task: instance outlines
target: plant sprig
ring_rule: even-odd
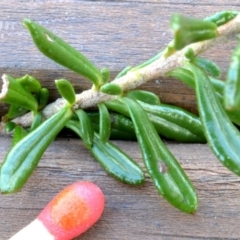
[[[4,86],[0,96],[0,100],[11,105],[9,111],[5,118],[7,130],[14,132],[13,143],[0,169],[0,190],[4,193],[9,193],[17,191],[22,188],[36,166],[45,150],[62,128],[67,127],[79,135],[86,147],[109,174],[119,180],[135,186],[144,182],[144,175],[142,169],[126,154],[108,141],[111,136],[112,126],[111,110],[126,116],[129,121],[122,121],[121,127],[128,128],[135,131],[135,136],[139,143],[145,166],[158,192],[171,204],[180,210],[187,213],[194,213],[199,205],[195,189],[182,168],[161,139],[159,134],[178,141],[187,142],[207,142],[220,161],[233,172],[240,176],[239,141],[234,142],[233,135],[239,138],[240,134],[231,122],[239,123],[236,116],[240,115],[239,99],[235,97],[235,92],[231,98],[233,109],[224,109],[230,93],[228,84],[223,84],[209,76],[220,77],[221,69],[214,63],[206,59],[197,57],[201,52],[218,43],[239,33],[240,29],[240,15],[236,12],[220,12],[203,20],[190,18],[177,14],[172,17],[171,25],[174,33],[174,40],[156,56],[138,66],[125,68],[111,83],[109,70],[105,68],[98,70],[87,58],[50,31],[28,19],[24,21],[36,45],[41,52],[56,62],[88,78],[93,84],[93,88],[76,95],[74,88],[69,81],[62,79],[54,81],[62,98],[44,107],[47,102],[48,92],[37,80],[28,76],[19,80],[3,75]],[[167,75],[175,77],[192,87],[196,92],[200,117],[179,108],[162,104],[158,96],[145,91],[129,91],[157,77]],[[233,54],[232,62],[230,66],[232,84],[237,92],[240,80],[239,76],[240,62],[237,48]],[[97,127],[97,132],[92,119],[84,109],[97,105],[99,109]],[[25,113],[25,109],[32,111],[11,121],[11,116],[18,116]],[[223,132],[218,140],[217,131],[222,128]],[[223,148],[227,143],[229,148]],[[43,121],[44,116],[47,120]]]
[[[176,51],[167,58],[163,55],[165,54],[160,54],[159,57],[149,64],[141,68],[134,71],[130,71],[128,66],[127,73],[119,77],[112,81],[112,83],[119,85],[125,93],[129,90],[134,89],[147,82],[162,76],[163,78],[169,72],[174,69],[183,65],[186,60],[185,54],[187,49],[191,47],[195,57],[213,46],[216,46],[217,44],[224,43],[229,40],[235,37],[239,34],[240,30],[240,14],[234,16],[234,18],[222,25],[217,28],[218,36],[210,40],[194,43],[190,45],[179,51]],[[110,95],[99,92],[94,91],[93,89],[88,89],[79,94],[76,94],[76,102],[74,107],[75,109],[80,108],[84,109],[95,106],[100,102],[116,98],[115,96]],[[65,103],[65,99],[59,99],[47,106],[43,110],[43,114],[45,118],[48,118],[58,111]],[[27,114],[19,118],[15,119],[16,123],[25,127],[30,126],[33,119],[31,114]]]

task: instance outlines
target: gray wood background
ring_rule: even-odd
[[[99,222],[87,232],[77,239],[117,239],[121,240],[140,239],[240,239],[240,183],[239,178],[220,165],[207,146],[203,144],[184,144],[169,142],[167,144],[184,168],[195,186],[199,195],[199,209],[195,215],[188,215],[180,212],[172,207],[161,197],[157,193],[148,177],[146,183],[140,187],[131,187],[116,181],[107,175],[84,148],[81,141],[70,138],[58,138],[45,153],[39,165],[27,184],[20,192],[13,195],[0,195],[0,239],[5,240],[33,220],[50,199],[67,185],[77,180],[89,180],[98,184],[102,189],[106,197],[106,207],[103,215]],[[28,0],[24,1],[2,0],[0,4],[0,75],[6,73],[16,77],[29,73],[39,79],[43,85],[51,89],[51,100],[56,99],[58,95],[55,89],[53,80],[62,77],[69,79],[74,85],[79,93],[91,85],[77,75],[57,65],[40,54],[32,42],[26,30],[21,24],[21,19],[30,18],[42,24],[60,36],[80,50],[86,55],[99,67],[106,67],[110,69],[112,78],[125,66],[138,64],[154,55],[171,40],[172,36],[169,26],[169,21],[172,14],[176,12],[198,17],[205,17],[218,11],[227,10],[240,10],[238,1],[228,0],[210,0],[196,1],[192,0],[164,1],[151,0],[145,1],[100,1],[54,0]],[[141,87],[153,91],[159,95],[163,102],[173,103],[195,112],[196,108],[194,92],[176,80],[163,78],[155,80]],[[216,47],[203,55],[217,62],[223,70],[225,76],[231,52],[235,45],[235,40],[227,44]],[[136,142],[114,141],[121,147],[142,165],[141,156]],[[11,137],[0,137],[0,163],[3,160],[11,141]],[[6,112],[6,105],[0,105],[0,117]]]

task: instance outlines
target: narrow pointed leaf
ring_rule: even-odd
[[[100,71],[93,65],[93,63],[82,54],[63,40],[42,26],[29,19],[24,19],[23,24],[29,31],[35,44],[40,51],[49,58],[61,65],[79,74],[84,76],[93,82],[93,83],[97,88],[101,84],[102,80],[102,76]]]
[[[181,108],[169,105],[164,104],[156,105],[150,105],[139,100],[138,102],[146,112],[150,120],[153,124],[155,128],[160,135],[173,140],[181,142],[206,142],[204,135],[202,130],[201,123],[197,117]],[[126,106],[119,100],[112,100],[104,102],[110,110],[118,112],[124,115],[129,117],[130,115],[128,111]]]
[[[100,139],[99,135],[95,133],[92,147],[89,150],[93,156],[100,164],[104,169],[105,171],[116,179],[128,184],[134,185],[138,185],[143,183],[145,178],[142,170],[139,165],[135,162],[126,154],[122,151],[116,146],[110,142],[103,143]],[[78,122],[74,120],[71,120],[65,125],[72,130],[82,138],[81,131],[79,131],[80,127]]]
[[[209,17],[207,17],[203,20],[208,21],[215,23],[218,27],[225,24],[235,18],[239,13],[240,12],[234,11],[221,11],[223,12],[218,12],[215,14]]]
[[[36,129],[38,127],[43,123],[43,116],[41,112],[36,112],[38,113],[35,113],[33,121],[31,125],[30,131],[32,131]]]
[[[4,127],[6,132],[10,132],[14,130],[14,129],[17,125],[13,122],[7,122]]]
[[[56,136],[70,119],[73,115],[72,109],[65,107],[57,113],[47,120],[37,128],[15,144],[10,150],[6,156],[1,166],[0,171],[0,189],[2,193],[12,193],[17,191],[21,189],[24,185],[36,167],[41,157],[49,145],[54,140]]]
[[[218,66],[213,62],[209,60],[204,58],[197,57],[192,59],[192,63],[193,63],[201,68],[209,75],[215,78],[219,78],[221,75],[221,70],[219,66]]]
[[[192,73],[189,69],[182,67],[175,69],[167,74],[168,75],[180,80],[195,90],[195,81],[194,77]],[[224,98],[223,96],[224,92],[224,88],[225,82],[221,80],[216,79],[212,77],[209,77],[210,80],[213,86],[219,100],[222,106],[224,106]],[[225,109],[224,109],[231,120],[233,122],[240,126],[240,109],[231,110]]]
[[[141,101],[149,104],[156,105],[160,104],[160,100],[158,96],[155,94],[151,92],[143,90],[132,90],[128,92],[127,91],[126,97],[133,98],[133,99]]]
[[[27,136],[28,132],[28,131],[21,126],[16,126],[14,130],[14,132],[12,142],[11,147],[13,147],[19,142],[26,136]]]
[[[38,95],[38,110],[42,110],[47,104],[49,99],[49,90],[46,88],[41,88]]]
[[[15,118],[23,115],[27,112],[28,112],[28,109],[24,108],[23,107],[11,104],[9,108],[7,113],[2,117],[2,121],[5,122],[6,122]]]
[[[75,94],[74,88],[73,88],[72,84],[68,81],[64,79],[58,79],[60,80],[55,80],[55,84],[59,92],[64,99],[71,105],[73,105],[74,104],[76,99]]]
[[[24,76],[20,78],[15,79],[26,89],[26,90],[32,93],[36,94],[40,91],[41,87],[41,85],[39,81],[33,77],[27,74],[27,75]]]
[[[110,112],[111,128],[111,130],[110,139],[125,140],[136,140],[136,138],[132,122],[129,118],[120,114],[112,112]],[[99,112],[91,111],[87,113],[93,125],[94,131],[99,132],[99,118],[100,120]]]
[[[123,102],[126,104],[129,110],[134,126],[139,145],[141,150],[144,163],[151,178],[154,183],[156,188],[161,195],[171,204],[183,212],[192,213],[196,211],[198,204],[197,196],[194,188],[183,170],[175,158],[162,141],[156,131],[145,112],[138,103],[134,100],[126,98],[123,98]]]
[[[111,133],[111,122],[110,115],[108,111],[108,110],[104,104],[105,103],[100,103],[98,104],[99,112],[99,132],[100,140],[105,143],[106,142],[108,141]]]
[[[82,139],[86,148],[90,149],[93,143],[94,134],[94,130],[90,119],[85,111],[81,109],[78,110],[74,112],[77,114],[79,121],[79,130],[81,133]]]
[[[237,48],[235,50],[232,56],[231,62],[228,70],[227,77],[225,84],[224,91],[224,104],[225,108],[231,111],[231,110],[240,109],[240,43]]]
[[[123,92],[122,88],[118,85],[114,83],[107,83],[103,85],[100,90],[101,92],[111,95],[122,95],[123,93]]]
[[[205,21],[200,19],[191,18],[177,14],[173,14],[172,16],[171,23],[171,27],[174,33],[174,47],[176,50],[180,50],[189,44],[214,38],[218,36],[217,29],[217,25],[214,23],[209,21]]]
[[[2,77],[3,82],[2,91],[0,94],[0,102],[2,102],[10,104],[24,108],[35,112],[37,110],[38,106],[37,100],[34,97],[31,93],[29,93],[25,88],[24,89],[20,83],[10,76],[4,74]]]
[[[202,70],[192,64],[191,66],[192,71],[196,80],[196,94],[198,105],[198,109],[204,129],[206,139],[207,139],[209,146],[220,162],[224,165],[230,170],[236,174],[240,176],[240,133],[228,117],[220,103],[216,95],[208,77]]]
[[[110,78],[110,73],[108,68],[103,68],[101,69],[102,79],[102,84],[104,84],[108,82],[109,82]]]

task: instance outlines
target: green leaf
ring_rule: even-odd
[[[10,132],[14,130],[14,129],[17,125],[13,122],[7,122],[4,127],[6,132]]]
[[[198,19],[186,17],[179,14],[173,14],[171,20],[171,29],[173,30],[174,34],[174,47],[176,50],[180,50],[189,44],[201,41],[210,39],[215,38],[218,36],[217,30],[217,26],[215,23]]]
[[[43,116],[41,112],[36,112],[38,113],[35,113],[33,121],[31,125],[30,131],[32,131],[36,129],[38,127],[43,123]]]
[[[107,83],[105,84],[101,87],[100,91],[106,94],[113,95],[122,95],[123,93],[123,92],[122,88],[118,85],[114,83]]]
[[[85,111],[81,109],[78,110],[76,110],[75,113],[77,114],[79,121],[79,130],[81,133],[82,139],[86,148],[90,149],[93,143],[94,134],[94,130],[90,119]]]
[[[189,59],[190,60],[192,60],[195,56],[195,54],[192,48],[187,48],[186,52],[185,53],[185,57]]]
[[[44,122],[37,128],[26,136],[22,138],[22,136],[20,133],[20,141],[17,140],[17,142],[10,150],[6,156],[1,166],[0,171],[0,189],[2,193],[12,193],[17,191],[21,189],[24,185],[36,167],[41,157],[47,148],[57,135],[71,118],[73,114],[72,110],[68,107],[65,107]]]
[[[63,79],[58,79],[60,80],[55,80],[55,83],[58,90],[62,97],[71,105],[73,105],[75,103],[76,99],[75,95],[75,91],[71,83],[67,80]]]
[[[101,85],[102,81],[102,75],[100,71],[95,67],[93,63],[82,54],[63,40],[42,26],[29,19],[24,19],[23,24],[29,31],[35,44],[39,50],[41,52],[49,58],[61,65],[79,74],[84,76],[90,80],[94,85],[96,89]]]
[[[193,58],[191,62],[203,69],[207,74],[215,78],[217,78],[221,77],[221,70],[219,66],[213,62],[207,59],[198,57],[194,57],[196,58]]]
[[[127,98],[123,98],[122,100],[127,106],[132,119],[139,145],[142,153],[142,157],[147,170],[159,193],[171,204],[180,210],[187,213],[194,213],[196,210],[198,205],[198,201],[196,193],[191,183],[183,170],[180,165],[175,158],[162,141],[159,136],[144,110],[141,107],[135,100]]]
[[[120,101],[118,100],[120,99],[115,99],[113,100],[109,100],[104,102],[104,103],[108,109],[109,109],[116,112],[120,113],[125,116],[129,116],[129,113],[126,106]]]
[[[233,53],[232,56],[229,68],[227,73],[227,77],[224,88],[224,105],[226,109],[231,111],[236,110],[240,110],[240,42],[239,44]]]
[[[190,65],[196,81],[196,94],[199,114],[204,128],[205,136],[208,142],[209,146],[221,163],[234,173],[240,176],[240,135],[239,131],[232,123],[225,112],[218,99],[210,81],[206,73],[199,68],[194,65]]]
[[[28,131],[21,126],[16,126],[14,130],[13,138],[12,141],[11,148],[13,147],[25,137],[27,136],[28,132]]]
[[[2,78],[3,80],[3,84],[2,91],[0,94],[0,102],[2,102],[14,105],[23,108],[36,112],[38,105],[37,101],[32,94],[27,91],[20,83],[10,76],[4,74]]]
[[[176,69],[175,69],[168,73],[167,76],[171,76],[182,81],[183,82],[193,89],[195,90],[195,81],[193,73],[187,68],[183,67],[181,67]],[[216,79],[212,77],[209,77],[210,80],[213,86],[219,100],[222,106],[224,106],[224,100],[223,95],[225,82],[221,80]],[[226,112],[229,117],[232,121],[233,122],[240,126],[240,109],[231,110],[225,109]]]
[[[144,102],[149,104],[156,105],[160,104],[160,100],[158,96],[155,94],[149,91],[141,90],[132,90],[128,92],[127,92],[126,96],[130,98]]]
[[[99,130],[100,140],[105,143],[106,142],[108,141],[111,133],[111,121],[109,113],[107,107],[103,104],[105,103],[100,103],[98,104],[99,112],[99,117],[100,115],[99,124]]]
[[[215,14],[209,17],[207,17],[203,20],[208,21],[215,23],[218,27],[225,24],[235,18],[239,13],[240,12],[234,11],[221,11],[223,12],[218,12]]]
[[[24,108],[20,106],[18,106],[11,104],[9,108],[7,113],[2,117],[2,121],[5,122],[6,122],[15,118],[23,115],[28,112],[28,109]]]
[[[111,128],[111,132],[110,139],[125,140],[135,140],[136,138],[133,126],[131,120],[127,117],[120,114],[114,112],[110,112]],[[93,125],[94,131],[99,132],[99,129],[100,115],[98,111],[89,111],[87,113]]]
[[[106,172],[112,176],[116,179],[128,184],[135,185],[141,185],[144,181],[144,174],[140,166],[130,158],[127,154],[122,151],[115,145],[108,141],[104,143],[101,141],[99,135],[95,133],[92,146],[89,150],[95,159],[99,162]],[[82,134],[80,130],[79,122],[74,120],[70,120],[65,126],[69,128],[82,138]]]
[[[194,115],[182,109],[177,107],[164,104],[156,105],[152,105],[145,103],[139,100],[138,102],[147,114],[150,120],[154,125],[155,128],[160,135],[173,140],[181,142],[206,142],[205,138],[202,131],[201,123],[198,118]],[[104,102],[108,109],[113,111],[118,112],[126,116],[130,116],[128,111],[126,105],[119,100],[111,100]]]
[[[176,68],[167,73],[166,76],[172,77],[182,81],[184,83],[188,86],[192,88],[193,89],[195,89],[195,82],[192,72],[187,68],[183,66]]]
[[[203,132],[203,128],[199,117],[185,110],[185,109],[167,104],[154,105],[146,104],[148,103],[139,102],[144,111],[146,112],[150,120],[153,124],[155,128],[160,135],[172,140],[180,142],[193,142],[197,143],[198,142],[202,143],[206,142],[206,140]]]
[[[108,82],[109,82],[110,77],[110,73],[108,68],[103,68],[101,69],[102,79],[102,84],[104,84]]]
[[[25,88],[25,89],[31,93],[37,94],[40,90],[41,89],[41,85],[39,81],[33,77],[27,74],[27,75],[24,76],[20,78],[15,79]]]
[[[49,90],[46,88],[41,88],[39,92],[37,98],[38,96],[38,110],[42,110],[47,104],[49,99]]]

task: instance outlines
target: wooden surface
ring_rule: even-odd
[[[91,240],[96,239],[102,240],[109,239],[127,240],[164,239],[239,239],[240,215],[240,180],[219,164],[205,144],[185,144],[167,143],[168,146],[180,162],[196,188],[199,198],[199,208],[196,215],[188,215],[180,212],[172,207],[161,197],[157,193],[148,176],[145,184],[140,187],[131,187],[121,183],[108,176],[85,149],[80,141],[75,139],[57,139],[44,155],[38,167],[21,192],[13,195],[0,195],[0,231],[2,240],[8,239],[12,234],[33,220],[50,199],[67,185],[79,180],[89,180],[99,185],[106,197],[106,205],[104,213],[101,219],[93,228],[77,239]],[[120,147],[142,165],[138,147],[135,142],[115,141]],[[10,138],[1,138],[0,152],[4,155],[10,143]]]
[[[178,211],[165,202],[156,192],[149,178],[142,187],[130,187],[118,182],[107,175],[83,147],[82,143],[75,139],[63,139],[59,138],[51,146],[44,155],[42,160],[27,184],[20,193],[8,196],[0,195],[0,240],[6,240],[17,231],[34,219],[39,212],[54,195],[67,185],[78,180],[90,180],[98,184],[104,192],[106,197],[106,208],[100,221],[90,230],[86,234],[76,239],[110,239],[128,240],[137,239],[240,239],[240,183],[239,179],[219,164],[206,145],[170,143],[168,145],[186,171],[196,188],[199,195],[199,208],[195,216],[187,215]],[[192,0],[164,1],[151,0],[143,1],[111,1],[29,0],[25,1],[1,0],[0,5],[0,76],[4,73],[10,74],[16,77],[28,73],[39,79],[43,85],[51,89],[51,99],[55,99],[57,95],[54,85],[54,79],[65,77],[71,81],[79,92],[90,86],[85,80],[50,61],[36,50],[27,32],[22,26],[20,20],[27,17],[37,21],[53,31],[87,55],[98,67],[106,67],[110,69],[112,78],[123,68],[128,65],[135,65],[153,56],[172,39],[169,27],[170,16],[176,12],[198,17],[204,17],[222,10],[240,10],[238,1],[228,0],[210,0],[196,1]],[[141,87],[156,92],[164,102],[173,103],[196,112],[194,92],[176,80],[168,79],[157,79]],[[225,75],[231,50],[234,46],[234,41],[224,45],[218,46],[204,55],[217,62],[222,68]],[[115,142],[142,165],[139,149],[135,142],[126,142]],[[0,137],[0,163],[3,160],[11,141],[9,137]],[[6,110],[6,105],[0,105],[0,117]]]
[[[40,0],[36,1],[30,0],[20,2],[15,0],[5,0],[0,2],[0,75],[6,73],[18,77],[28,73],[41,80],[42,84],[51,89],[51,100],[59,96],[54,86],[54,80],[63,77],[69,79],[76,87],[78,92],[89,88],[90,84],[76,74],[66,70],[39,53],[32,41],[27,31],[21,24],[21,19],[30,18],[42,24],[84,53],[88,57],[100,68],[107,67],[111,70],[111,79],[126,66],[134,66],[148,59],[158,53],[173,38],[169,26],[171,15],[176,12],[202,18],[223,10],[240,10],[236,1],[222,0],[201,1],[201,4],[193,0],[161,1],[152,0],[144,1],[98,1]],[[161,78],[140,87],[147,90],[151,90],[158,94],[164,102],[173,103],[184,107],[192,111],[196,111],[194,92],[180,82],[172,79]],[[225,45],[220,45],[204,55],[217,62],[223,68],[223,76],[228,66],[228,61],[233,44],[229,43]],[[0,115],[4,113],[5,108],[0,108]]]

